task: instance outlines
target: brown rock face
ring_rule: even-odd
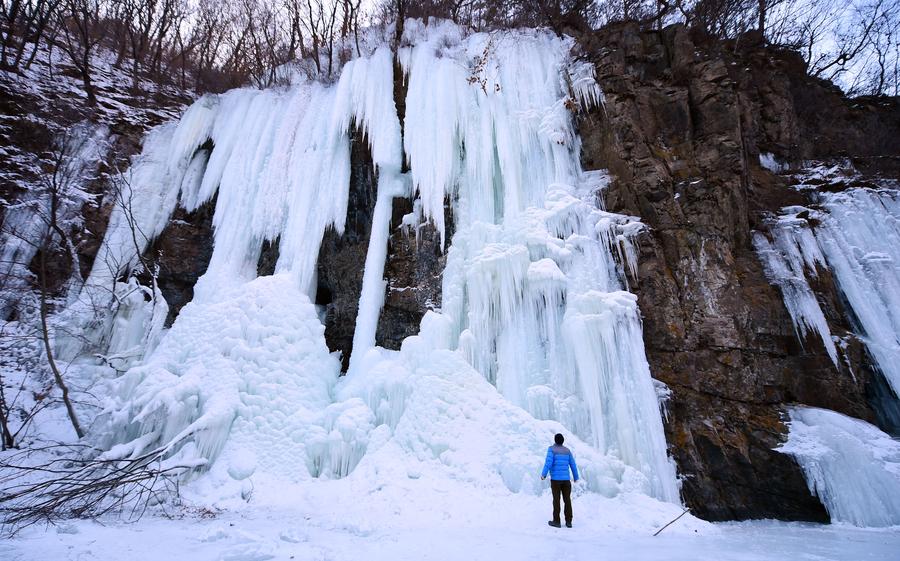
[[[668,441],[683,481],[683,498],[697,515],[715,520],[769,517],[823,521],[829,517],[817,498],[810,495],[799,467],[791,458],[773,450],[785,439],[784,404],[797,403],[825,407],[871,421],[877,420],[866,398],[874,383],[859,344],[853,341],[847,355],[857,376],[834,367],[816,336],[800,345],[778,289],[769,284],[750,242],[751,230],[759,228],[762,213],[790,204],[805,204],[805,198],[759,165],[759,152],[770,152],[787,161],[854,154],[882,170],[899,151],[897,138],[886,139],[883,126],[900,118],[899,103],[850,102],[833,89],[806,76],[797,56],[759,48],[736,53],[734,45],[702,44],[680,26],[647,33],[627,25],[611,27],[580,41],[596,63],[598,80],[606,96],[605,107],[586,116],[580,124],[585,169],[608,168],[616,178],[605,196],[608,210],[637,215],[652,228],[641,239],[638,299],[644,320],[645,345],[653,376],[673,389],[666,428]],[[840,300],[826,271],[817,287],[834,334],[845,335],[848,330]]]
[[[347,221],[342,235],[330,230],[325,233],[318,257],[318,273],[317,304],[325,307],[325,338],[330,350],[341,352],[343,370],[347,370],[351,353],[365,263],[377,193],[377,175],[366,139],[357,130],[351,138],[351,176]],[[430,224],[421,226],[417,232],[400,229],[402,217],[413,210],[409,199],[394,198],[388,252],[384,274],[387,283],[383,307],[376,330],[376,343],[388,349],[398,349],[403,339],[418,332],[420,320],[427,310],[440,305],[441,285],[444,264],[439,235]]]
[[[427,310],[439,308],[441,304],[441,285],[446,256],[442,250],[440,233],[429,223],[420,225],[417,232],[413,229],[405,230],[400,228],[402,217],[413,209],[410,199],[394,199],[388,257],[385,268],[385,277],[388,282],[383,310],[379,319],[376,335],[376,344],[391,349],[399,349],[404,338],[418,333],[421,318]],[[452,225],[452,219],[448,218],[444,223]]]
[[[326,230],[320,249],[317,263],[318,281],[316,304],[325,306],[325,338],[330,351],[341,351],[343,371],[347,370],[351,352],[365,263],[377,193],[377,182],[376,171],[367,142],[361,132],[357,130],[351,135],[351,169],[348,208],[344,231],[340,236],[332,229]]]
[[[181,207],[176,208],[168,224],[147,250],[147,256],[158,264],[159,268],[157,283],[169,307],[166,326],[171,326],[180,311],[193,297],[194,286],[199,278],[205,273],[211,259],[213,248],[213,233],[212,220],[215,208],[216,196],[195,211],[190,213]],[[142,281],[147,285],[149,278]]]

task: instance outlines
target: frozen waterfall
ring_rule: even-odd
[[[785,303],[801,339],[811,330],[817,333],[835,364],[839,366],[838,351],[822,310],[807,279],[816,277],[818,268],[830,270],[847,306],[850,324],[865,344],[875,366],[883,375],[894,393],[893,400],[900,394],[900,191],[890,188],[853,188],[842,192],[811,192],[815,208],[787,207],[780,216],[771,218],[767,224],[771,238],[759,232],[754,233],[754,245],[770,280],[780,287]],[[804,471],[810,490],[820,498],[834,521],[863,526],[900,526],[900,442],[868,423],[829,410],[803,407],[790,409],[789,440],[780,450],[794,456]]]
[[[840,193],[817,192],[812,195],[820,210],[792,207],[784,209],[785,214],[772,219],[769,225],[774,239],[771,243],[760,233],[755,234],[754,243],[771,279],[781,287],[785,302],[801,335],[811,328],[819,334],[833,360],[837,363],[836,350],[822,311],[807,281],[807,276],[816,276],[816,266],[828,267],[833,274],[838,288],[844,297],[852,314],[850,320],[864,342],[877,368],[882,372],[896,395],[900,395],[900,191],[893,189],[854,188]],[[797,217],[803,213],[816,221],[813,228],[807,219]]]
[[[205,465],[224,489],[259,473],[282,478],[343,477],[389,464],[397,454],[483,485],[495,478],[512,491],[538,492],[540,454],[555,431],[568,433],[590,490],[608,495],[635,490],[672,503],[680,500],[674,465],[667,455],[658,401],[644,353],[640,313],[625,280],[636,271],[635,235],[643,228],[638,219],[604,212],[599,198],[607,177],[581,169],[573,116],[578,107],[602,100],[590,65],[571,58],[572,42],[538,30],[469,35],[451,24],[408,22],[398,57],[408,87],[403,135],[394,102],[393,54],[384,46],[346,64],[336,85],[302,82],[283,89],[234,91],[198,100],[179,121],[153,130],[129,174],[130,214],[117,208],[88,284],[112,284],[135,263],[147,242],[160,233],[178,204],[191,211],[216,196],[213,255],[192,299],[153,351],[109,385],[117,400],[104,414],[103,444],[109,457],[128,457],[156,449],[191,466]],[[364,129],[378,173],[377,197],[348,376],[340,377],[338,357],[329,353],[314,306],[316,261],[325,229],[342,230],[348,210],[351,126]],[[443,280],[443,308],[425,314],[419,335],[407,338],[398,352],[375,347],[375,330],[382,305],[392,198],[413,197],[417,211],[403,223],[431,220],[445,239],[444,205],[451,205],[454,224]],[[264,240],[281,242],[275,276],[257,278],[256,266]],[[146,235],[135,244],[130,224]]]
[[[789,438],[779,451],[793,455],[799,462],[805,474],[810,490],[821,499],[833,521],[863,526],[879,527],[900,525],[900,443],[869,423],[828,410],[808,407],[797,407],[790,410]]]

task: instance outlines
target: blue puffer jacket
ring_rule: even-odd
[[[567,447],[560,445],[553,445],[548,448],[546,459],[542,473],[542,477],[546,477],[549,472],[552,481],[570,481],[569,470],[570,468],[575,481],[579,481],[579,475],[574,457],[571,452]]]

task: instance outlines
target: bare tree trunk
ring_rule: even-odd
[[[758,31],[764,43],[765,41],[765,28],[766,20],[767,4],[766,0],[758,0]]]
[[[15,441],[8,425],[8,409],[2,382],[2,376],[0,376],[0,450],[4,451],[15,446]]]
[[[92,107],[97,106],[97,100],[94,87],[90,75],[90,56],[89,52],[85,52],[82,65],[80,69],[80,73],[83,81],[83,86],[87,96],[87,104]]]
[[[5,68],[9,68],[8,59],[8,52],[13,46],[15,39],[15,29],[21,7],[21,0],[12,0],[11,4],[5,11],[6,27],[2,42],[0,42],[0,67]]]
[[[69,391],[68,387],[64,381],[54,358],[50,337],[47,317],[48,313],[46,298],[47,293],[46,280],[46,272],[45,268],[47,243],[43,249],[42,247],[40,262],[41,272],[40,295],[40,311],[42,338],[48,362],[57,385],[60,389],[62,393],[62,398],[69,417],[77,436],[81,439],[84,435],[69,395]]]
[[[406,15],[406,0],[396,0],[395,7],[397,16],[393,49],[394,53],[398,52],[404,30],[404,26]]]

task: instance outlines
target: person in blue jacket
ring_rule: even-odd
[[[565,519],[567,528],[571,528],[573,515],[571,500],[571,483],[569,473],[570,468],[575,481],[579,481],[579,474],[574,457],[569,449],[563,445],[564,439],[563,434],[556,434],[554,439],[556,443],[548,448],[545,462],[540,479],[544,480],[549,472],[551,479],[551,488],[553,499],[553,519],[547,523],[552,527],[560,528],[560,495],[562,495],[565,506]]]

